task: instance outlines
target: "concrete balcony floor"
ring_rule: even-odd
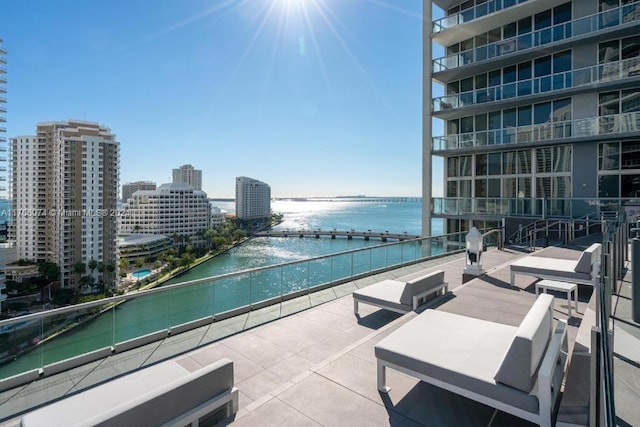
[[[463,255],[452,255],[357,280],[276,306],[269,307],[178,335],[7,391],[0,393],[0,419],[8,426],[17,425],[19,414],[131,371],[172,357],[200,367],[226,356],[234,361],[236,387],[240,390],[240,410],[227,424],[242,425],[470,425],[531,425],[525,421],[391,370],[387,371],[388,384],[393,388],[388,395],[379,394],[376,387],[376,361],[373,348],[380,340],[418,314],[401,315],[360,304],[360,320],[354,316],[351,292],[379,281],[426,269],[444,269],[452,294],[435,302],[436,309],[511,325],[519,325],[535,299],[533,278],[518,275],[515,288],[509,285],[509,263],[525,255],[519,252],[491,250],[483,255],[486,274],[462,285],[462,272],[465,262]],[[640,425],[640,413],[633,402],[639,401],[640,353],[629,352],[640,342],[640,328],[631,322],[624,327],[630,337],[624,345],[625,349],[616,347],[616,353],[628,355],[616,360],[616,369],[631,368],[633,375],[625,373],[624,381],[616,377],[617,397],[621,397],[619,411],[629,425]],[[572,347],[591,293],[591,288],[580,287],[578,312],[569,322],[569,339]],[[579,250],[547,248],[544,255],[572,259],[579,258]],[[567,319],[567,302],[559,294],[555,301],[555,319]]]

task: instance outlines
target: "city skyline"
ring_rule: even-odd
[[[143,180],[171,182],[171,170],[180,164],[194,164],[204,172],[203,190],[211,197],[233,197],[235,176],[257,176],[272,185],[274,197],[360,194],[415,197],[421,194],[421,166],[422,2],[398,6],[388,1],[286,0],[229,0],[214,2],[194,1],[187,4],[163,1],[150,13],[145,1],[116,1],[100,5],[58,4],[36,0],[4,5],[0,24],[7,54],[7,136],[27,135],[35,124],[43,121],[75,119],[108,123],[121,143],[121,183]],[[76,31],[57,31],[62,26]],[[434,183],[437,192],[443,185]]]

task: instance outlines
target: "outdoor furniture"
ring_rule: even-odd
[[[595,243],[585,250],[577,261],[571,260],[531,256],[522,258],[514,262],[510,265],[511,279],[511,286],[515,285],[515,274],[532,276],[537,278],[591,285],[595,286],[598,277],[601,246],[601,243]]]
[[[571,295],[573,292],[576,313],[578,311],[577,284],[557,281],[548,280],[544,279],[536,283],[535,286],[536,295],[538,295],[540,290],[544,292],[545,294],[547,290],[552,290],[556,291],[565,292],[567,297],[568,305],[568,316],[571,317],[572,316],[571,309],[572,311]]]
[[[106,426],[189,425],[205,418],[209,421],[216,416],[221,421],[238,411],[238,391],[234,386],[233,363],[230,359],[222,359],[214,363],[195,370],[188,364],[183,365],[173,360],[163,362],[104,383],[24,415],[19,424],[24,427],[43,426]]]
[[[444,279],[444,271],[439,270],[430,273],[418,272],[395,279],[391,280],[385,280],[356,291],[353,293],[354,305],[354,314],[359,315],[359,303],[363,303],[376,306],[385,309],[403,314],[417,309],[421,300],[432,294],[437,294],[441,292],[443,296],[448,290],[448,284]]]
[[[386,367],[394,369],[441,388],[543,426],[551,426],[555,409],[559,399],[568,350],[566,322],[560,321],[553,332],[553,296],[545,294],[539,296],[519,327],[501,324],[435,310],[427,310],[402,326],[374,347],[378,363],[378,389],[385,394],[390,390],[386,382]]]

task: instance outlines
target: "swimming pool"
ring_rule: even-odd
[[[133,278],[140,279],[145,277],[151,273],[151,270],[147,269],[141,269],[143,270],[138,270],[132,273],[131,273]]]

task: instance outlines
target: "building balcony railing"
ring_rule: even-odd
[[[461,93],[434,98],[432,104],[433,111],[438,112],[451,109],[463,108],[472,105],[496,102],[519,97],[539,94],[601,83],[615,82],[640,77],[640,56],[629,59],[592,66],[549,75]]]
[[[150,334],[156,334],[159,341],[177,329],[186,330],[208,324],[214,329],[218,328],[216,321],[266,306],[279,304],[346,281],[449,253],[456,253],[464,248],[466,232],[379,245],[266,267],[209,277],[150,290],[42,312],[0,321],[0,329],[7,334],[6,348],[20,348],[20,353],[5,359],[0,368],[0,378],[16,381],[15,375],[26,374],[25,381],[30,381],[31,371],[41,368],[45,376],[49,367],[52,371],[62,362],[67,367],[88,363],[86,355],[107,352],[125,342],[129,345],[145,345]],[[94,329],[88,332],[84,328],[68,331],[45,345],[36,345],[71,324],[91,319],[97,315],[101,316],[86,326]],[[185,304],[186,295],[192,295],[189,300],[199,302]],[[129,308],[129,302],[134,300],[136,304]],[[105,327],[96,327],[94,321]]]
[[[631,23],[640,20],[640,3],[633,3],[603,12],[583,17],[525,34],[491,43],[455,54],[439,58],[433,60],[433,72],[436,73],[451,69],[533,48],[567,39],[580,37],[587,34]]]
[[[527,126],[505,128],[501,129],[449,135],[434,137],[432,152],[436,153],[451,150],[498,145],[538,142],[553,140],[575,138],[584,138],[596,136],[614,135],[640,131],[640,111],[620,114],[546,123]]]
[[[542,198],[433,198],[431,208],[433,216],[488,217],[513,217],[538,218],[542,219],[549,218],[569,218],[573,219],[582,218],[588,215],[617,212],[627,206],[633,206],[637,209],[640,204],[640,198],[550,198],[546,199]]]
[[[485,16],[492,13],[514,6],[528,0],[490,0],[484,3],[479,4],[474,7],[469,8],[457,13],[449,15],[440,19],[433,21],[433,33],[437,33],[444,30]]]

